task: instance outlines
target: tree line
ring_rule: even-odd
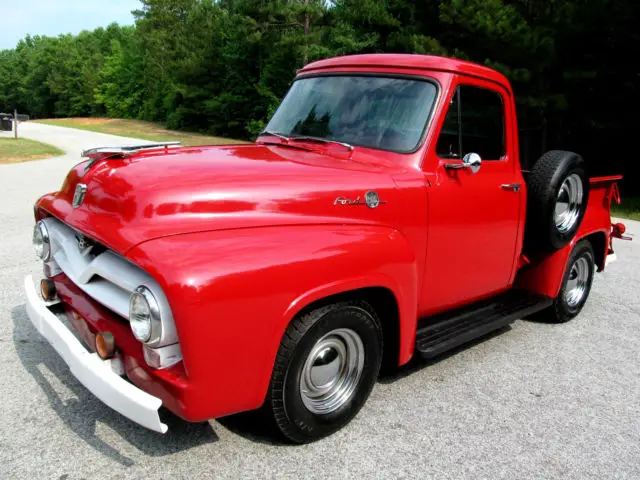
[[[621,159],[636,128],[628,113],[638,107],[636,85],[640,78],[640,31],[637,27],[640,3],[634,0],[289,0],[142,0],[134,26],[112,25],[76,35],[27,36],[13,49],[0,51],[0,112],[17,109],[34,117],[103,116],[149,120],[164,123],[168,128],[193,130],[237,138],[251,138],[261,130],[287,90],[297,70],[309,61],[339,55],[358,53],[389,52],[446,55],[485,64],[504,73],[512,82],[516,93],[523,156],[530,160],[552,147],[580,151],[596,170],[620,169],[634,174],[640,162]]]

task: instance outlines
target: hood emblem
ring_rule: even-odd
[[[84,184],[78,183],[75,188],[75,191],[72,202],[72,207],[75,208],[79,207],[82,203],[86,194],[87,186]]]
[[[372,209],[377,207],[382,204],[384,204],[387,202],[379,200],[379,195],[374,191],[367,191],[364,195],[364,201],[362,201],[360,195],[354,199],[352,199],[342,196],[337,197],[334,201],[334,205],[352,206],[361,205],[365,205]]]

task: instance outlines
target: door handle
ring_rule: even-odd
[[[515,192],[519,192],[520,188],[521,188],[521,184],[515,183],[509,183],[505,184],[501,184],[501,186],[500,187],[505,190],[511,190]]]

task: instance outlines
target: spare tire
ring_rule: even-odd
[[[528,251],[534,250],[550,252],[562,248],[573,239],[582,221],[587,207],[589,191],[589,182],[586,174],[582,157],[575,153],[566,151],[548,151],[537,161],[527,177],[528,196],[527,201],[527,218],[525,240]]]

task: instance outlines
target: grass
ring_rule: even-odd
[[[640,221],[640,197],[626,197],[622,196],[622,203],[619,205],[615,204],[615,201],[612,205],[612,216],[634,220]]]
[[[152,141],[181,141],[184,146],[214,145],[234,143],[246,143],[241,141],[189,132],[168,130],[155,123],[135,120],[102,118],[61,118],[59,119],[51,119],[33,120],[36,122],[50,125],[74,128],[115,135],[137,138]]]
[[[52,157],[64,154],[63,151],[51,145],[32,140],[25,139],[21,138],[17,139],[11,138],[0,138],[0,164],[11,163],[15,163]]]

